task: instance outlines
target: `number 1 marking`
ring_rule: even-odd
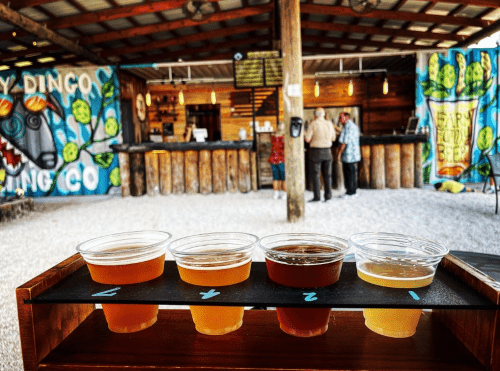
[[[312,292],[313,293],[304,293],[302,294],[306,296],[304,300],[308,302],[314,301],[318,299],[319,298],[315,297],[316,293]]]

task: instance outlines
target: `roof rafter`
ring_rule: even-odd
[[[303,41],[310,41],[315,42],[319,44],[324,43],[333,43],[339,45],[344,45],[367,46],[381,48],[388,48],[414,50],[424,50],[429,48],[426,46],[421,46],[412,44],[398,43],[385,42],[373,41],[362,40],[339,37],[320,37],[308,35],[303,35],[302,38]]]

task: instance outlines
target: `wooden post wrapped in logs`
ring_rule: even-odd
[[[401,174],[401,161],[400,144],[385,144],[385,186],[388,188],[396,189],[400,188]]]
[[[198,169],[199,175],[199,183],[200,193],[207,194],[212,192],[212,156],[210,150],[201,150],[199,154],[199,165]]]
[[[359,187],[366,189],[370,188],[370,178],[371,156],[371,149],[369,145],[362,145],[361,148],[361,161],[359,165]]]
[[[132,180],[131,185],[131,196],[143,196],[146,192],[145,168],[144,161],[144,153],[138,152],[130,153],[130,175]]]
[[[372,189],[383,189],[385,186],[385,149],[384,144],[377,144],[371,146],[371,161],[370,184]]]
[[[184,174],[184,151],[172,151],[171,158],[172,156],[172,190],[174,194],[179,194],[184,193],[185,189]]]
[[[221,193],[226,192],[226,151],[222,149],[223,150],[214,150],[212,153],[212,167],[213,189],[213,193]]]
[[[238,152],[238,185],[240,193],[248,193],[251,189],[250,165],[250,151],[246,149],[239,149]]]
[[[342,162],[337,158],[337,154],[340,148],[335,148],[332,153],[333,158],[332,165],[332,188],[341,192],[344,192],[345,190],[344,180],[342,166]],[[311,191],[312,189],[312,175],[310,171],[309,176],[311,183]]]
[[[423,188],[423,168],[422,157],[423,145],[421,142],[417,142],[416,144],[415,142],[415,157],[414,162],[415,166],[414,171],[414,187],[419,188]]]
[[[414,188],[414,162],[415,158],[414,149],[414,143],[405,143],[401,145],[401,186],[404,188]]]
[[[255,151],[251,151],[251,158],[250,156],[251,164],[251,178],[252,190],[256,192],[257,190],[258,192],[257,165],[257,154]]]
[[[185,151],[185,187],[186,193],[190,194],[199,193],[199,187],[198,164],[198,151]]]
[[[153,151],[145,152],[145,163],[146,177],[147,193],[150,197],[159,194],[159,181],[158,162],[158,158],[157,154]]]
[[[163,151],[158,154],[159,162],[159,168],[160,190],[161,195],[168,195],[172,193],[172,173],[171,156],[171,152],[167,151]]]
[[[227,177],[227,185],[228,191],[233,193],[238,190],[238,154],[237,150],[231,149],[226,151]]]
[[[121,183],[121,192],[123,198],[131,195],[130,187],[130,167],[129,154],[124,152],[119,152],[118,154],[120,171]]]

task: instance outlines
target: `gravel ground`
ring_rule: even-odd
[[[75,245],[91,238],[118,232],[147,229],[163,230],[171,233],[174,239],[198,233],[221,231],[241,231],[255,234],[260,237],[281,232],[315,232],[335,235],[347,239],[351,234],[367,231],[381,231],[408,234],[436,240],[453,250],[470,251],[500,255],[500,215],[494,215],[495,196],[481,193],[452,194],[437,192],[429,187],[423,189],[373,190],[360,190],[357,198],[341,199],[335,198],[327,203],[306,203],[306,215],[304,221],[292,224],[286,221],[286,201],[272,199],[272,190],[263,190],[247,194],[197,195],[144,196],[123,198],[119,196],[91,196],[35,199],[35,211],[22,219],[0,224],[0,370],[22,370],[22,364],[15,297],[15,288],[75,253]],[[254,254],[254,260],[263,261],[263,254],[257,250]],[[312,198],[312,192],[306,192],[306,199]]]

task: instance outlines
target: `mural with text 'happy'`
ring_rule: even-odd
[[[500,150],[499,117],[499,86],[498,65],[500,48],[494,49],[450,49],[445,53],[419,53],[417,59],[416,114],[419,118],[419,131],[429,133],[429,138],[423,147],[423,174],[425,183],[433,183],[452,178],[464,182],[483,182],[489,174],[489,165],[486,159],[486,154],[495,154]]]
[[[26,196],[42,196],[104,194],[112,192],[119,192],[120,180],[118,158],[109,147],[122,142],[119,97],[119,83],[115,67],[86,67],[84,68],[57,68],[38,70],[16,71],[4,71],[0,73],[0,196],[14,195],[17,188],[23,189]]]

